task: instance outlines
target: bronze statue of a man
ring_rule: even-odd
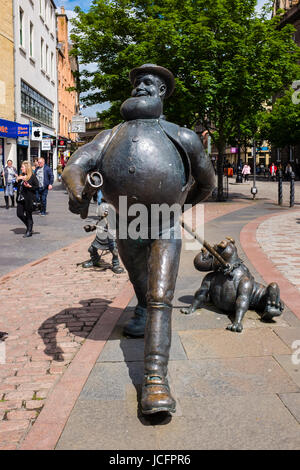
[[[130,79],[133,86],[132,96],[122,104],[121,111],[124,121],[114,128],[100,132],[91,143],[85,145],[76,151],[70,159],[62,175],[70,195],[69,207],[72,212],[80,213],[83,218],[87,216],[88,207],[91,195],[87,196],[85,192],[86,175],[92,171],[99,171],[103,178],[102,192],[105,200],[114,206],[119,220],[124,216],[119,206],[119,196],[126,196],[127,209],[138,203],[149,209],[150,215],[153,204],[166,204],[170,207],[174,204],[195,204],[208,198],[215,186],[215,174],[209,158],[205,154],[201,141],[193,131],[166,121],[163,116],[163,100],[171,95],[175,86],[174,76],[168,69],[152,64],[145,64],[130,71]],[[182,240],[175,235],[179,225],[178,217],[174,216],[167,235],[163,224],[158,226],[158,237],[122,238],[117,228],[117,238],[119,253],[128,272],[135,291],[138,302],[134,316],[124,328],[125,335],[145,337],[144,363],[145,371],[141,405],[143,414],[150,414],[162,411],[175,412],[175,401],[171,395],[167,379],[167,370],[171,340],[171,322],[172,302],[178,270]],[[153,222],[149,215],[150,227]]]

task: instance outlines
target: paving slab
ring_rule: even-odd
[[[124,400],[126,395],[125,386],[128,384],[141,384],[143,380],[143,362],[131,362],[127,364],[123,362],[110,363],[97,363],[94,367],[80,395],[80,399],[85,401],[94,400],[104,400],[109,401]]]
[[[278,450],[283,449],[300,450],[300,429],[295,419],[285,407],[276,395],[259,395],[255,394],[247,397],[236,397],[184,398],[180,399],[183,416],[177,419],[175,418],[166,426],[157,427],[157,431],[160,449],[186,450]]]
[[[204,358],[243,357],[264,356],[270,356],[274,354],[289,354],[290,350],[270,328],[261,328],[255,329],[249,328],[240,333],[235,333],[225,330],[204,330],[179,332],[180,337],[188,357],[192,360]]]
[[[140,449],[144,450],[157,448],[155,428],[148,424],[140,421],[136,412],[134,414],[127,408],[125,400],[118,400],[110,401],[97,399],[89,401],[83,400],[78,401],[66,426],[63,434],[55,450],[122,450],[129,449],[133,450]]]
[[[144,339],[140,338],[136,339],[123,337],[123,338],[108,341],[98,359],[97,362],[120,362],[122,361],[129,362],[144,361]],[[187,358],[183,347],[177,332],[173,332],[172,334],[170,356],[170,360],[186,360]]]
[[[299,341],[299,343],[297,343],[298,347],[300,348],[300,327],[291,327],[287,328],[281,327],[276,327],[275,329],[274,327],[274,332],[284,341],[287,346],[294,349],[292,344]]]
[[[280,398],[288,409],[298,422],[300,425],[300,393],[291,393],[287,394],[280,394],[279,396]]]
[[[200,360],[178,361],[174,361],[169,364],[169,373],[178,397],[189,397],[228,396],[235,396],[251,394],[287,393],[299,391],[299,386],[291,379],[287,373],[278,363],[273,357],[245,357],[243,358],[207,359]]]
[[[281,366],[287,373],[298,386],[300,387],[300,367],[299,358],[299,354],[298,352],[298,356],[288,355],[276,355],[274,356],[275,358]]]

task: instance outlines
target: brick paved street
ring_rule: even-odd
[[[279,271],[294,285],[300,290],[300,210],[289,214],[284,214],[273,217],[262,223],[259,227],[256,234],[257,240],[264,251],[272,261]]]

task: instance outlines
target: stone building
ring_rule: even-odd
[[[13,0],[2,0],[1,5],[0,36],[0,42],[1,46],[0,51],[0,129],[0,172],[7,159],[13,159],[13,154],[16,147],[16,137],[8,137],[11,133],[9,132],[11,127],[15,126],[14,87],[14,46],[13,23]]]
[[[77,134],[71,132],[71,127],[72,117],[78,113],[79,109],[79,103],[77,90],[69,91],[70,88],[76,88],[76,79],[75,74],[78,70],[78,63],[76,57],[70,55],[69,53],[72,46],[69,42],[68,35],[68,19],[64,7],[61,7],[61,13],[57,13],[57,54],[58,76],[58,102],[59,122],[58,135],[59,133],[58,146],[59,160],[61,161],[63,156],[67,153],[71,142],[77,140]]]
[[[17,147],[17,163],[19,167],[22,160],[27,158],[32,160],[43,155],[48,165],[52,166],[55,176],[57,168],[57,148],[56,144],[58,107],[57,102],[57,75],[56,52],[56,21],[55,12],[56,6],[53,0],[14,0],[14,32],[15,54],[15,98],[16,120],[21,123],[30,127],[29,139],[19,139]]]

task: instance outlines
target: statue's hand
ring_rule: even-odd
[[[86,218],[88,214],[88,210],[90,201],[92,194],[88,194],[86,191],[86,174],[84,170],[77,165],[68,165],[64,170],[62,174],[62,178],[66,186],[66,188],[69,194],[69,207],[70,211],[76,214],[80,214],[81,218]]]

